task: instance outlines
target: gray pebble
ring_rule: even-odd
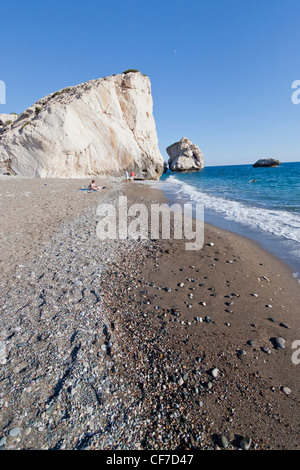
[[[15,437],[20,433],[20,429],[18,427],[14,427],[16,428],[12,428],[9,432],[9,434],[11,437]]]
[[[246,355],[246,351],[244,350],[239,350],[238,352],[238,356],[245,356]]]
[[[220,371],[216,368],[215,367],[212,371],[211,369],[211,376],[215,378],[217,378],[219,374]]]
[[[6,444],[6,438],[4,435],[0,440],[0,447],[1,447]]]
[[[252,441],[250,437],[248,436],[247,436],[241,440],[240,444],[240,448],[243,450],[249,450],[251,446]]]
[[[183,378],[179,378],[177,381],[177,383],[180,387],[181,386],[185,383],[184,382]]]
[[[275,344],[278,349],[285,349],[285,339],[282,338],[282,337],[279,337],[275,338]]]
[[[223,448],[227,448],[229,444],[229,443],[225,435],[222,435],[220,439],[221,445]]]

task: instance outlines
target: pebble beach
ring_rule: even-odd
[[[98,193],[80,192],[91,181],[2,177],[0,181],[1,252],[0,313],[0,449],[83,450],[238,450],[299,450],[299,389],[300,365],[293,360],[295,341],[300,341],[299,311],[300,299],[299,284],[287,266],[249,240],[205,223],[204,247],[198,251],[185,251],[183,240],[99,240],[96,233],[98,219],[97,208],[100,203],[117,203],[119,195],[127,195],[129,203],[167,202],[160,191],[135,182],[96,181],[106,189]]]

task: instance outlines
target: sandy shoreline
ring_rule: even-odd
[[[247,240],[225,231],[205,225],[205,246],[197,253],[184,251],[182,240],[100,243],[95,235],[97,220],[95,209],[100,202],[116,201],[121,191],[128,196],[129,203],[163,201],[162,193],[137,184],[97,182],[108,187],[103,193],[86,194],[77,190],[88,184],[88,180],[35,180],[19,179],[14,190],[15,179],[1,179],[1,265],[4,275],[1,284],[0,350],[1,394],[0,442],[3,448],[114,449],[214,449],[221,446],[220,436],[226,436],[229,448],[239,448],[242,437],[251,436],[251,449],[299,449],[299,386],[300,366],[292,363],[293,342],[300,339],[298,308],[300,301],[299,285],[285,265]],[[281,336],[286,340],[285,349],[274,348],[274,340]],[[14,428],[20,429],[15,438],[9,434]],[[284,386],[290,389],[288,396],[283,390]],[[216,378],[210,374],[217,368]]]

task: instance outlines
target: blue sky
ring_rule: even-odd
[[[92,79],[119,73],[133,67],[150,76],[154,105],[154,112],[161,153],[167,160],[166,147],[185,136],[189,138],[203,150],[206,166],[251,163],[262,157],[273,157],[285,161],[300,161],[300,106],[292,103],[292,82],[300,79],[299,55],[300,33],[300,0],[71,0],[28,0],[16,1],[1,4],[1,56],[0,79],[6,82],[6,105],[0,104],[0,113],[20,112],[48,93]]]

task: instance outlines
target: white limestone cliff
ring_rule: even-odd
[[[11,124],[18,118],[18,114],[14,113],[10,114],[0,114],[0,130],[1,130],[6,127],[6,126]]]
[[[68,177],[77,178],[93,176],[123,176],[126,170],[135,172],[136,179],[158,179],[164,170],[164,160],[159,151],[157,134],[153,113],[153,104],[150,79],[138,72],[130,72],[94,80],[48,95],[23,112],[12,124],[6,125],[0,134],[0,162],[1,170],[28,177]]]
[[[13,122],[18,118],[18,114],[12,113],[14,114],[0,114],[0,140],[1,138],[1,134],[6,131]],[[2,160],[0,156],[0,175],[3,174],[10,174],[11,170],[10,169],[10,164],[9,160]]]

